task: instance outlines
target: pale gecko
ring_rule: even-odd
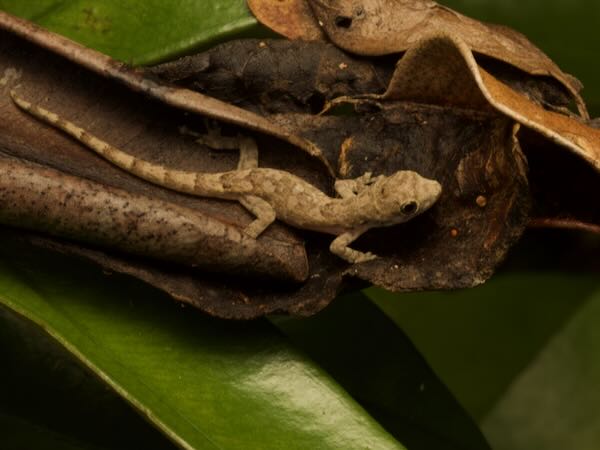
[[[63,131],[112,163],[130,173],[149,182],[180,192],[199,196],[237,201],[256,217],[243,231],[256,239],[276,218],[296,228],[331,234],[336,236],[330,245],[330,251],[350,263],[361,263],[377,258],[373,253],[354,250],[348,246],[369,229],[396,225],[407,221],[429,209],[440,198],[442,187],[437,181],[425,178],[413,171],[405,170],[398,171],[388,176],[380,175],[375,177],[369,172],[355,179],[338,179],[333,186],[340,197],[333,198],[299,177],[282,170],[258,167],[258,151],[255,141],[249,137],[223,138],[209,135],[201,141],[212,147],[239,148],[240,157],[237,169],[218,173],[191,172],[172,169],[146,161],[128,154],[92,135],[85,130],[49,111],[20,98],[15,92],[11,90],[11,96],[16,105],[33,116]]]

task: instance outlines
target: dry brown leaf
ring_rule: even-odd
[[[312,12],[308,3],[304,0],[279,0],[275,1],[253,0],[247,0],[248,6],[252,12],[263,24],[289,39],[310,41],[315,40],[325,40],[326,37],[322,29],[316,21],[306,20],[307,17],[312,17]]]
[[[579,119],[546,110],[530,99],[500,82],[478,66],[467,46],[455,37],[435,35],[410,49],[398,64],[387,92],[379,98],[393,101],[408,100],[426,103],[451,105],[484,111],[496,110],[514,119],[526,127],[519,135],[524,150],[530,161],[530,178],[534,199],[534,207],[531,224],[537,226],[582,229],[598,233],[600,229],[600,209],[591,192],[597,192],[600,187],[600,130],[590,126]]]
[[[275,15],[273,11],[277,4],[269,0],[253,0],[253,10],[259,20],[288,38],[298,38],[304,29],[311,30],[315,23],[321,25],[328,38],[339,47],[356,54],[365,55],[384,55],[406,51],[432,32],[447,33],[463,40],[476,53],[503,61],[533,75],[552,77],[560,82],[571,95],[582,117],[588,118],[585,103],[579,94],[582,84],[574,77],[561,71],[553,61],[523,35],[507,27],[484,23],[470,18],[430,0],[295,0],[296,6],[286,8],[281,14],[291,11],[295,25],[293,34],[287,35],[287,28],[278,28],[278,23],[269,19]],[[303,3],[309,3],[315,16],[309,15]],[[269,4],[268,14],[264,14],[262,3]]]
[[[3,177],[2,194],[4,223],[29,225],[34,229],[42,229],[52,234],[91,241],[125,251],[172,260],[187,266],[207,266],[240,274],[251,273],[300,281],[307,277],[307,264],[302,242],[294,233],[279,225],[271,226],[262,241],[229,240],[253,219],[240,206],[233,203],[180,195],[146,183],[119,170],[56,130],[38,122],[15,107],[9,96],[10,89],[16,87],[21,95],[77,122],[107,140],[145,158],[181,168],[204,170],[218,170],[236,166],[236,152],[215,155],[177,132],[180,124],[196,125],[188,116],[89,72],[6,32],[0,32],[0,73],[4,74],[0,88],[0,148],[3,154],[19,159],[18,163],[2,159]],[[315,160],[300,152],[290,150],[288,154],[264,153],[263,162],[289,161],[290,165],[309,166],[314,184],[329,183],[329,178]],[[149,242],[132,240],[143,220],[150,219],[154,208],[162,212],[154,218],[162,222]],[[206,262],[189,253],[194,245],[185,250],[176,244],[178,234],[187,230],[199,246],[206,238]],[[98,227],[77,230],[80,208],[85,205],[98,216]],[[26,188],[36,207],[25,207]],[[214,224],[224,233],[221,238],[210,234]],[[226,263],[228,245],[231,254],[240,258]],[[222,243],[211,250],[212,243]]]
[[[12,158],[0,157],[0,223],[32,230],[40,230],[50,235],[163,261],[169,261],[185,267],[195,267],[199,269],[248,276],[272,277],[299,283],[306,279],[308,271],[304,250],[300,244],[293,245],[272,239],[257,240],[244,236],[240,229],[214,219],[196,210],[146,196],[136,194],[77,177],[67,175],[63,172]],[[10,152],[10,148],[1,146],[2,150]]]
[[[443,186],[442,196],[431,210],[407,223],[389,228],[369,231],[354,244],[356,248],[373,251],[381,256],[377,260],[347,268],[345,273],[393,291],[408,291],[434,289],[451,289],[472,287],[485,281],[504,258],[508,250],[519,238],[529,219],[529,195],[525,165],[513,132],[514,122],[492,111],[488,113],[451,107],[412,104],[407,102],[378,104],[367,99],[356,102],[360,114],[334,116],[276,115],[272,119],[327,148],[337,149],[326,156],[337,163],[340,177],[354,177],[367,171],[388,174],[398,170],[414,170],[426,177],[438,180]]]
[[[382,99],[398,101],[403,100],[432,104],[451,105],[484,111],[493,108],[574,153],[600,171],[600,130],[587,126],[584,122],[562,114],[546,110],[522,94],[510,88],[479,67],[468,45],[456,36],[443,34],[436,34],[424,39],[408,51],[398,63],[387,92],[381,96]]]

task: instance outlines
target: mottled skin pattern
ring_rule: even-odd
[[[353,250],[348,246],[368,229],[389,226],[405,222],[425,211],[435,203],[441,194],[441,187],[438,182],[424,178],[412,171],[399,171],[389,176],[372,177],[370,172],[356,179],[337,181],[334,186],[340,198],[332,198],[302,179],[288,172],[269,168],[258,168],[258,152],[254,141],[248,137],[226,138],[210,134],[200,140],[212,147],[231,148],[235,146],[240,149],[240,160],[237,170],[218,173],[203,173],[172,170],[132,156],[91,135],[84,130],[54,114],[19,97],[12,91],[11,96],[19,107],[39,119],[56,127],[75,138],[117,166],[147,181],[181,192],[199,196],[232,200],[238,201],[257,218],[244,229],[247,234],[256,238],[276,219],[298,228],[332,234],[336,236],[329,247],[332,252],[350,263],[358,263],[375,259],[376,255]]]

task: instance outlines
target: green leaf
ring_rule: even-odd
[[[374,417],[411,450],[443,449],[448,450],[482,450],[490,447],[478,428],[435,375],[410,341],[388,317],[362,293],[340,297],[318,315],[304,319],[278,317],[275,322],[292,340],[335,378]]]
[[[2,442],[3,448],[14,450],[54,450],[58,449],[65,450],[108,450],[82,443],[75,440],[69,436],[65,436],[26,421],[19,417],[5,414],[0,411],[0,432],[2,436]]]
[[[600,438],[600,390],[597,385],[600,377],[600,287],[588,298],[586,303],[568,323],[564,329],[556,335],[511,386],[507,393],[486,418],[484,424],[485,431],[494,441],[498,450],[527,450],[531,449],[560,450],[566,449],[595,450],[599,448]]]
[[[299,353],[267,322],[235,323],[211,319],[194,310],[182,308],[167,297],[128,278],[115,277],[109,284],[101,274],[84,265],[38,251],[29,254],[27,247],[5,242],[0,251],[0,302],[40,326],[179,446],[192,449],[282,449],[325,449],[404,448],[319,368]]]
[[[435,371],[446,384],[464,407],[477,419],[483,418],[499,399],[512,381],[527,365],[548,340],[577,309],[598,286],[597,276],[569,274],[553,271],[540,273],[530,272],[498,274],[484,285],[467,291],[395,295],[371,288],[367,293],[411,338]]]
[[[172,450],[176,447],[158,431],[140,417],[128,404],[111,390],[61,346],[38,327],[0,304],[0,359],[4,368],[0,373],[0,426],[3,448],[18,449],[95,448],[110,450],[128,450],[134,448],[142,448],[146,450]]]
[[[135,64],[150,64],[177,56],[252,31],[257,32],[256,22],[246,7],[244,0],[49,0],[0,0],[0,9],[33,21],[53,31],[121,60]]]

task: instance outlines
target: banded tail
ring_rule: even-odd
[[[18,96],[15,90],[11,90],[10,94],[13,101],[18,107],[45,123],[49,124],[71,136],[85,145],[96,153],[123,170],[152,183],[180,192],[201,196],[216,197],[223,193],[222,187],[215,174],[209,174],[168,169],[163,166],[149,162],[131,155],[113,146],[88,132],[82,128],[52,112],[33,104]]]

